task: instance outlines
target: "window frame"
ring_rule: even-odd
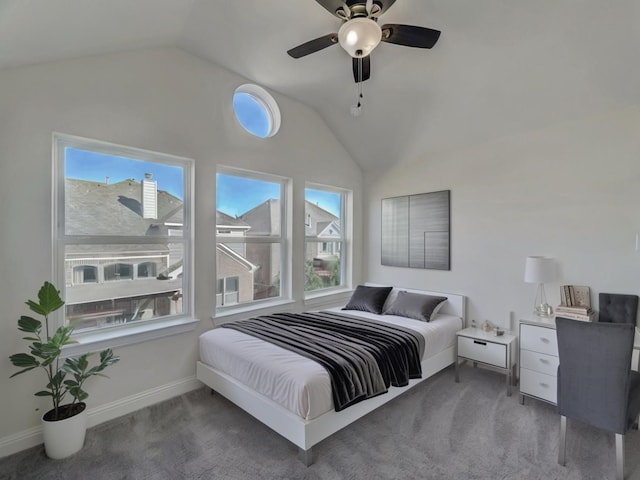
[[[218,165],[215,173],[281,184],[280,185],[280,235],[241,236],[225,235],[218,232],[217,225],[214,225],[216,256],[218,244],[231,243],[239,243],[244,245],[255,244],[266,244],[279,243],[280,265],[280,296],[227,305],[218,306],[217,301],[214,310],[214,317],[222,317],[239,313],[292,302],[292,282],[291,278],[292,272],[291,266],[292,258],[291,244],[292,216],[291,208],[292,186],[292,179],[278,175],[226,166]],[[216,259],[215,271],[216,285],[215,293],[217,296],[218,275]],[[217,211],[217,201],[214,209]]]
[[[306,204],[307,200],[306,193],[307,189],[323,191],[340,195],[340,239],[333,239],[329,240],[317,236],[307,235],[305,230],[305,236],[303,252],[303,270],[306,266],[307,244],[310,242],[322,245],[324,243],[340,243],[340,277],[341,281],[340,285],[331,286],[312,290],[307,290],[303,288],[304,294],[304,299],[307,300],[330,295],[351,289],[352,278],[351,249],[351,234],[353,226],[352,209],[352,201],[353,191],[344,188],[309,182],[305,182],[304,203],[305,201],[304,218],[304,224],[308,225],[308,217],[306,213]]]
[[[53,132],[52,189],[52,277],[64,300],[66,295],[65,248],[69,245],[91,244],[95,245],[126,244],[173,243],[181,244],[183,249],[182,302],[182,313],[147,320],[115,325],[74,333],[73,338],[77,343],[65,347],[64,356],[72,356],[103,348],[129,345],[153,339],[194,330],[199,320],[194,317],[194,263],[193,259],[194,243],[194,161],[188,158],[60,133]],[[145,236],[67,235],[65,231],[65,150],[69,147],[109,155],[120,156],[138,160],[171,165],[181,167],[183,171],[183,202],[184,214],[182,230],[183,235],[179,237],[174,235],[155,236],[151,239]],[[66,323],[65,309],[61,309],[52,315],[50,325],[52,332],[60,326]],[[136,279],[137,263],[131,263],[132,279],[120,280],[125,283]],[[98,279],[101,273],[98,267]]]

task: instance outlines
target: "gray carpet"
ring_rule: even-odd
[[[448,368],[407,393],[322,442],[314,448],[315,463],[307,469],[299,460],[296,447],[217,394],[213,396],[204,388],[89,429],[84,449],[69,459],[54,461],[47,459],[41,445],[0,460],[0,479],[92,479],[485,479],[614,479],[615,467],[614,435],[569,421],[566,468],[557,465],[557,451],[559,420],[553,406],[532,399],[520,406],[516,389],[512,398],[505,395],[504,376],[496,372],[464,365],[461,369],[461,383],[453,382],[453,367]],[[640,480],[640,432],[633,429],[626,437],[627,479]]]

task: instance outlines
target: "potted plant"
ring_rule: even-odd
[[[72,455],[83,447],[86,430],[86,401],[88,394],[83,388],[84,382],[90,377],[95,375],[104,376],[101,371],[120,360],[109,348],[99,353],[99,362],[90,368],[89,358],[93,353],[84,354],[76,358],[60,358],[64,346],[75,342],[71,338],[74,327],[70,325],[61,326],[51,336],[49,328],[49,315],[64,305],[58,290],[49,282],[45,282],[38,292],[38,302],[29,299],[26,303],[33,312],[44,317],[44,326],[41,321],[29,316],[21,316],[18,322],[18,330],[30,334],[23,339],[30,341],[29,349],[30,353],[18,353],[10,356],[11,363],[22,370],[13,374],[10,378],[39,367],[43,369],[47,377],[46,389],[35,392],[35,396],[50,397],[52,401],[52,409],[46,412],[42,418],[43,434],[46,454],[51,458],[58,459]],[[63,403],[68,393],[72,398],[71,403]]]

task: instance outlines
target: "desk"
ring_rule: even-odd
[[[555,324],[555,318],[537,318],[532,320],[520,320],[519,325],[520,346],[519,357],[520,403],[524,404],[525,397],[535,398],[556,405],[557,403],[557,372],[559,361]]]
[[[520,397],[520,403],[524,404],[525,396],[545,401],[554,405],[557,405],[557,379],[558,357],[557,344],[555,328],[555,318],[537,318],[530,320],[520,320],[519,363]],[[640,328],[636,326],[635,331],[631,366],[633,370],[640,371]]]

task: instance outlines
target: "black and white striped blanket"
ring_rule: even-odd
[[[373,320],[360,318],[333,312],[308,312],[299,314],[282,313],[262,316],[246,320],[224,324],[220,327],[234,329],[277,345],[318,362],[328,371],[331,381],[335,410],[339,411],[360,401],[385,393],[390,386],[406,386],[411,378],[421,378],[421,360],[425,346],[425,340],[419,333],[407,328]]]

